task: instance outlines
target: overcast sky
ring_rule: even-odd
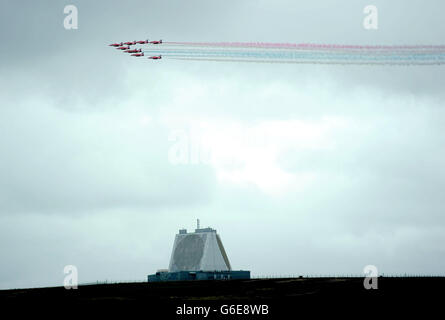
[[[0,11],[0,289],[8,288],[63,285],[64,265],[77,265],[80,282],[141,280],[158,269],[167,268],[175,233],[181,228],[194,229],[196,218],[219,231],[233,268],[251,270],[253,275],[362,274],[365,265],[376,265],[381,273],[443,274],[445,267],[445,219],[444,215],[445,155],[444,66],[401,67],[293,65],[132,59],[106,45],[118,41],[161,39],[168,41],[241,41],[358,44],[443,44],[445,2],[441,1],[364,0],[304,1],[279,0],[99,1],[1,0]],[[178,144],[172,139],[185,136],[194,150],[212,154],[211,162],[189,157],[189,164],[174,165],[169,156]],[[379,10],[379,30],[370,31],[363,28],[363,7],[373,3]],[[79,29],[64,30],[64,6],[75,3],[79,12]]]

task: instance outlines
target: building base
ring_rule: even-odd
[[[227,280],[246,279],[250,279],[250,271],[239,270],[241,271],[189,271],[167,272],[156,272],[156,274],[148,275],[147,279],[149,283],[150,282],[175,281],[205,280]]]

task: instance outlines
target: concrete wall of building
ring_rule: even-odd
[[[216,231],[209,228],[204,229],[197,229],[195,233],[180,233],[176,235],[170,260],[169,269],[170,272],[188,271],[229,271],[231,268],[228,258],[221,241],[218,238]]]

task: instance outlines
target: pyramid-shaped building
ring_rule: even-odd
[[[198,226],[195,232],[189,232],[185,229],[181,229],[175,237],[168,270],[159,270],[156,274],[148,276],[148,282],[159,281],[203,280],[226,279],[250,279],[250,271],[238,270],[240,271],[233,271],[220,237],[214,229],[210,228],[199,228],[199,219]]]

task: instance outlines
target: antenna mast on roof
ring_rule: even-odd
[[[200,221],[201,220],[197,219],[197,229],[200,229]]]

